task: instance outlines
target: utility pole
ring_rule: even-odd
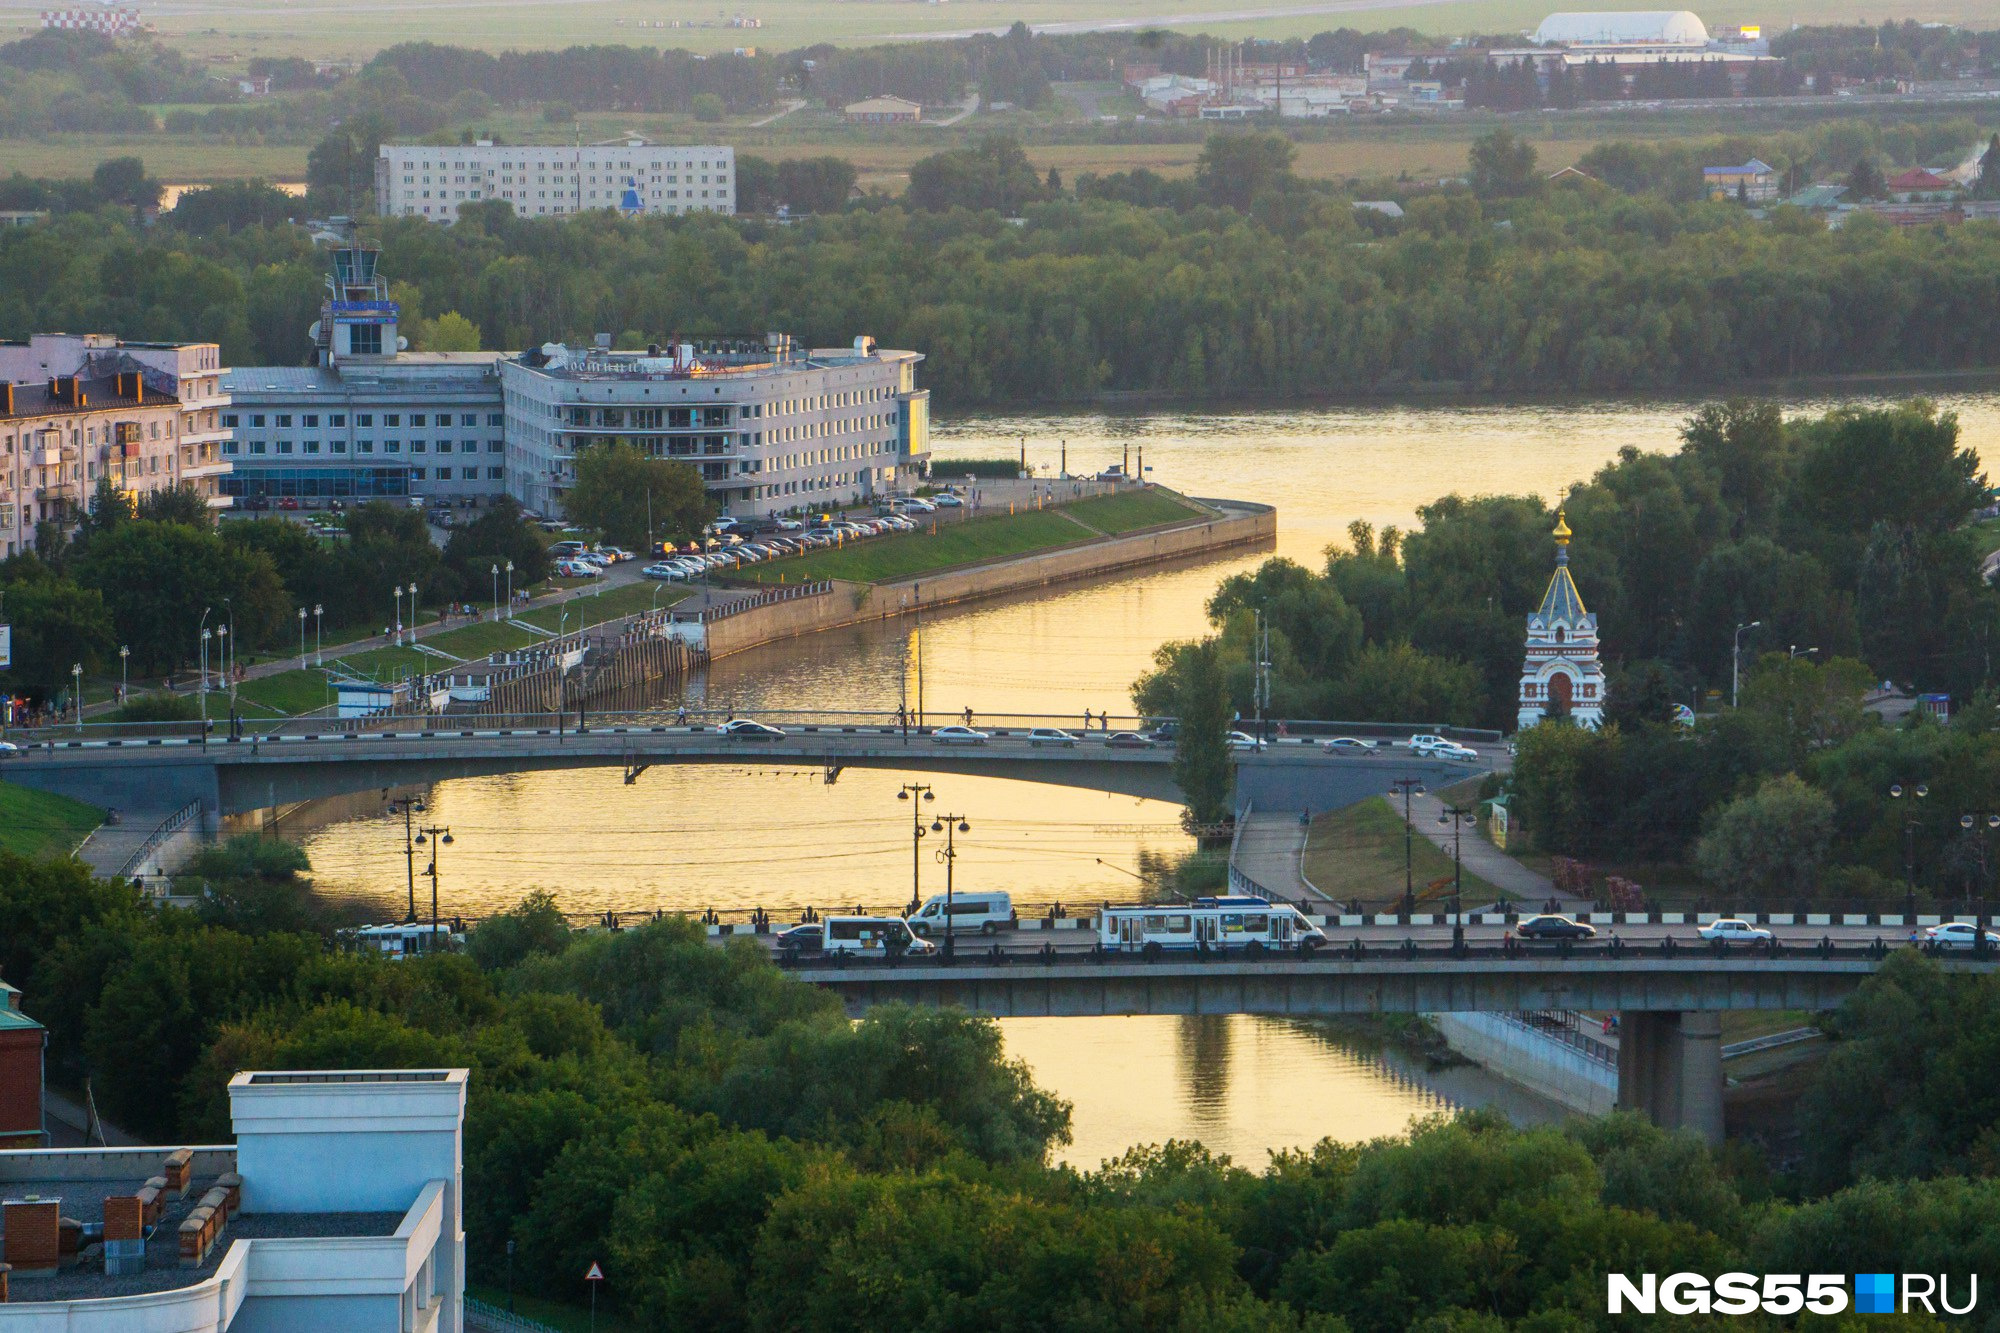
[[[431,933],[426,947],[427,951],[437,947],[439,919],[439,895],[438,852],[440,844],[450,845],[454,840],[448,827],[427,826],[416,833],[415,844],[422,845],[429,839],[430,859],[426,874],[431,882]]]
[[[915,645],[917,696],[917,722],[920,732],[923,725],[925,712],[924,693],[921,584],[916,582],[913,586],[915,617]]]
[[[1761,626],[1761,621],[1753,621],[1746,624],[1740,624],[1736,627],[1732,648],[1732,684],[1731,703],[1732,709],[1737,708],[1740,685],[1740,652],[1743,634]]]
[[[405,847],[408,888],[408,908],[405,924],[414,924],[417,920],[414,886],[414,864],[415,848],[413,820],[413,813],[425,812],[427,808],[421,797],[404,796],[388,800],[387,807],[391,813],[402,813],[405,826]]]
[[[1462,898],[1462,828],[1465,823],[1476,820],[1476,809],[1451,804],[1440,815],[1440,821],[1452,824],[1454,841],[1453,922],[1453,951],[1461,950],[1464,945]]]
[[[913,802],[912,893],[910,911],[913,915],[921,907],[920,878],[920,850],[925,831],[921,815],[923,803],[935,801],[934,792],[928,784],[905,784],[899,789],[898,800],[912,801],[914,797],[921,797]]]
[[[1399,792],[1404,800],[1406,881],[1403,912],[1406,918],[1414,914],[1413,863],[1413,825],[1411,813],[1411,802],[1413,794],[1420,794],[1425,790],[1422,781],[1412,776],[1391,780],[1391,799]]]
[[[954,957],[954,924],[952,911],[956,832],[970,832],[970,827],[963,815],[942,815],[932,822],[931,831],[944,833],[947,840],[945,847],[937,850],[934,855],[947,866],[947,892],[946,896],[944,957],[947,961]]]

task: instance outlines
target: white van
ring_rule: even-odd
[[[927,954],[935,951],[937,946],[917,937],[903,918],[892,916],[827,916],[824,921],[822,949],[825,953],[849,953],[882,955],[890,953]]]
[[[916,933],[925,937],[945,933],[948,920],[950,934],[973,933],[990,935],[1003,928],[1010,928],[1016,923],[1010,896],[1007,892],[971,892],[951,895],[948,916],[946,895],[933,896],[908,918],[908,924]]]

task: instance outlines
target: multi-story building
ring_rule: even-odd
[[[352,241],[335,252],[320,319],[311,330],[316,346],[315,365],[308,367],[246,367],[228,372],[226,386],[234,401],[224,420],[234,434],[225,451],[235,467],[224,488],[254,509],[289,500],[370,499],[410,496],[479,500],[505,491],[503,416],[496,353],[413,353],[403,350],[398,309],[376,267],[378,252]]]
[[[563,217],[590,210],[614,210],[630,214],[735,213],[734,149],[720,146],[667,146],[631,139],[590,145],[497,145],[489,141],[453,146],[381,145],[376,165],[375,189],[378,212],[384,216],[410,216],[451,223],[465,203],[500,199],[523,217]]]
[[[228,474],[225,375],[216,343],[127,343],[108,335],[37,334],[26,342],[0,342],[0,558],[28,548],[39,522],[72,523],[85,512],[101,479],[135,497],[187,483],[218,509],[230,503],[219,481]]]
[[[354,1329],[457,1333],[466,1327],[463,1134],[468,1072],[463,1069],[238,1072],[227,1085],[234,1144],[0,1151],[0,1329],[37,1333],[113,1333],[170,1329],[188,1333],[345,1333]]]
[[[572,480],[577,453],[601,442],[628,441],[654,456],[685,460],[699,469],[711,494],[727,514],[750,515],[852,502],[887,492],[928,455],[928,392],[914,386],[920,353],[877,349],[872,338],[858,336],[851,347],[805,350],[775,332],[759,343],[687,344],[630,353],[549,345],[500,363],[506,411],[508,488],[528,509],[555,514]]]

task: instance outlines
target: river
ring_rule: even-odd
[[[1174,805],[1010,780],[849,770],[828,786],[817,772],[758,767],[655,767],[628,787],[615,769],[536,773],[447,782],[430,793],[432,821],[451,826],[455,841],[440,866],[446,912],[490,913],[546,887],[571,911],[907,901],[911,869],[909,809],[895,794],[911,778],[936,784],[939,812],[962,813],[973,830],[958,837],[957,887],[1009,890],[1020,904],[1131,899],[1141,854],[1186,852]],[[1150,479],[1191,494],[1262,501],[1279,507],[1278,553],[1314,565],[1354,520],[1412,526],[1418,506],[1449,492],[1556,494],[1628,449],[1670,451],[1694,403],[1650,400],[1538,405],[1391,407],[995,416],[937,423],[932,447],[937,458],[1014,456],[1025,438],[1028,463],[1048,472],[1065,456],[1073,474],[1143,457]],[[1443,1079],[1352,1049],[1298,1025],[1255,1018],[1008,1021],[1008,1048],[1076,1107],[1076,1139],[1065,1158],[1089,1166],[1133,1143],[1192,1136],[1255,1167],[1268,1149],[1388,1133],[1447,1104],[1498,1102],[1522,1119],[1551,1112],[1474,1071]],[[927,616],[921,647],[927,701],[932,710],[1061,713],[1129,709],[1128,688],[1162,642],[1202,631],[1203,603],[1221,577],[1266,558],[1260,553],[1195,563]],[[877,623],[743,654],[717,663],[699,689],[740,712],[806,706],[894,711],[918,649],[907,627]],[[405,883],[400,822],[348,802],[300,825],[321,892],[397,913]],[[2000,427],[2000,391],[1932,395],[1961,415],[1967,442],[1979,447]],[[925,860],[925,893],[942,890],[941,868]]]

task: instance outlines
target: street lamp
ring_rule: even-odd
[[[506,577],[507,595],[507,618],[512,619],[512,594],[511,577],[515,567],[514,562],[508,560],[504,567]]]
[[[1405,815],[1406,889],[1404,899],[1403,911],[1406,918],[1414,913],[1413,870],[1413,825],[1411,817],[1411,799],[1414,794],[1423,794],[1425,789],[1420,779],[1406,777],[1392,780],[1389,795],[1392,800],[1400,791],[1404,801]]]
[[[946,896],[944,957],[947,961],[954,957],[953,884],[953,871],[956,857],[954,836],[956,832],[970,832],[969,824],[962,815],[943,815],[934,820],[930,832],[946,834],[946,846],[935,851],[933,855],[947,866],[947,892]]]
[[[1990,831],[2000,827],[2000,813],[1979,812],[1962,814],[1959,822],[1962,829],[1970,832],[1977,828],[1979,849],[1979,897],[1975,911],[1974,956],[1983,958],[1987,951],[1985,898],[1987,891],[1987,836]]]
[[[208,668],[210,644],[213,632],[204,626],[200,631],[200,645],[201,679],[199,692],[200,702],[200,712],[204,745],[207,731],[207,719],[206,708],[208,689]]]
[[[230,641],[230,625],[221,624],[216,627],[218,669],[219,667],[218,690],[229,681],[231,675],[230,656],[231,652]]]
[[[120,700],[122,704],[129,696],[129,673],[128,666],[130,651],[129,646],[120,646],[119,654],[121,661],[121,677]]]
[[[429,838],[430,860],[426,873],[431,882],[431,930],[426,949],[435,949],[438,934],[439,918],[439,893],[438,854],[440,845],[451,845],[454,841],[448,826],[427,826],[418,832],[414,840],[416,845],[424,845]]]
[[[493,618],[498,621],[500,607],[498,582],[500,573],[498,563],[494,562],[491,568],[494,613]]]
[[[1788,650],[1789,656],[1794,659],[1803,656],[1810,656],[1818,654],[1819,649],[1815,647],[1800,648],[1795,645],[1791,645]]]
[[[1732,648],[1732,688],[1731,705],[1734,709],[1737,705],[1740,682],[1740,652],[1742,637],[1747,631],[1761,627],[1761,621],[1753,621],[1746,624],[1739,624],[1735,631]]]
[[[315,665],[323,665],[323,604],[315,604],[313,608],[315,647],[314,657]]]
[[[905,784],[898,790],[898,800],[911,801],[914,794],[922,798],[912,806],[913,830],[912,895],[910,911],[913,916],[921,907],[920,888],[920,848],[925,832],[921,816],[922,805],[935,799],[934,792],[928,784]]]
[[[392,619],[392,630],[391,641],[392,645],[400,645],[402,640],[402,605],[403,587],[399,583],[392,588],[392,593],[394,597],[394,613]]]
[[[1462,950],[1464,943],[1462,916],[1462,828],[1464,824],[1476,820],[1476,809],[1452,805],[1446,807],[1439,817],[1440,824],[1450,822],[1453,831],[1454,847],[1453,914],[1453,951]]]
[[[73,692],[75,702],[77,731],[81,734],[83,722],[83,702],[81,686],[82,666],[78,663],[72,666]]]
[[[387,800],[387,807],[391,813],[402,813],[405,826],[405,848],[408,885],[408,911],[404,922],[411,925],[417,921],[414,887],[414,866],[415,844],[412,814],[426,812],[427,808],[421,797],[405,796]]]
[[[1904,820],[1906,877],[1906,915],[1911,925],[1915,924],[1916,903],[1914,878],[1915,862],[1915,833],[1921,822],[1916,816],[1914,803],[1928,796],[1928,785],[1916,784],[1912,788],[1898,782],[1889,786],[1888,793],[1891,798],[1901,800],[1907,793],[1914,802]]]
[[[301,670],[306,669],[309,664],[305,646],[306,621],[308,616],[308,609],[302,605],[298,608],[297,615],[299,621],[301,650],[300,649]]]

